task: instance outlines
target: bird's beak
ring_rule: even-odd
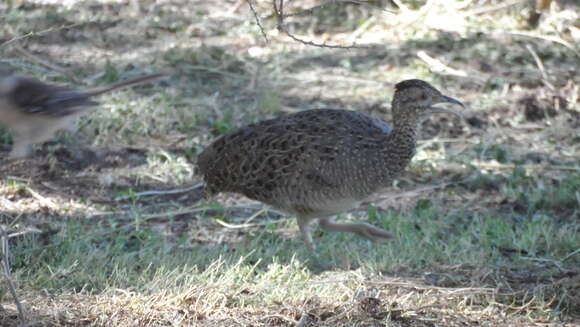
[[[440,112],[452,114],[464,119],[464,116],[460,113],[454,110],[443,108],[431,106],[430,108],[432,113],[433,112]],[[441,95],[440,99],[435,103],[449,103],[458,105],[464,108],[466,107],[459,101],[453,98],[443,95]]]

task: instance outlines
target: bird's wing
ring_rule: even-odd
[[[313,139],[305,143],[308,155],[304,161],[308,163],[304,170],[303,182],[309,184],[317,189],[334,188],[344,184],[348,184],[351,179],[355,181],[364,176],[370,176],[368,172],[357,174],[355,167],[366,167],[373,164],[372,160],[384,145],[381,140],[393,130],[386,122],[359,112],[327,109],[324,114],[319,116],[324,117],[320,123],[314,125],[315,132],[308,133]]]
[[[91,99],[86,93],[81,92],[65,87],[47,84],[32,78],[21,77],[8,95],[9,99],[21,110],[26,113],[33,114],[43,114],[57,116],[63,116],[68,115],[75,111],[78,107],[93,106],[99,104]]]
[[[391,132],[392,130],[392,128],[387,124],[384,121],[376,119],[369,119],[371,120],[373,125],[379,129],[384,133],[387,134]]]

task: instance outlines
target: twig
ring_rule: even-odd
[[[560,260],[560,262],[563,262],[577,254],[580,253],[580,248],[579,248],[574,251],[570,253]]]
[[[541,258],[536,258],[524,256],[522,256],[519,258],[526,260],[533,261],[550,263],[557,267],[560,271],[564,271],[564,270],[561,266],[560,262],[556,260]]]
[[[200,183],[186,188],[166,190],[152,190],[140,192],[135,193],[131,195],[128,195],[118,196],[113,199],[116,201],[120,201],[129,199],[142,197],[144,196],[161,195],[174,194],[185,193],[195,189],[200,188],[203,184]]]
[[[329,45],[325,43],[317,43],[299,38],[290,33],[284,26],[284,17],[286,17],[283,10],[284,0],[280,0],[279,7],[276,3],[277,0],[272,0],[274,12],[276,16],[277,22],[277,29],[281,32],[285,34],[293,40],[302,44],[317,47],[324,48],[343,49],[370,48],[366,46],[360,46],[354,45],[349,46],[333,45]]]
[[[496,163],[486,163],[475,162],[473,165],[480,168],[487,169],[507,169],[522,168],[532,170],[550,170],[573,171],[580,171],[580,167],[559,166],[551,165],[542,165],[538,164],[534,165],[533,164],[527,165],[504,164]]]
[[[417,56],[427,64],[431,70],[444,74],[462,77],[468,77],[468,74],[464,71],[457,70],[448,66],[439,60],[428,55],[425,51],[422,50],[417,52]]]
[[[3,272],[10,292],[13,298],[18,311],[21,322],[23,325],[27,321],[25,311],[20,301],[16,292],[16,289],[12,280],[11,275],[9,261],[9,246],[8,237],[4,228],[0,225],[1,240],[2,250],[2,257],[1,257],[3,268]]]
[[[53,201],[49,199],[44,197],[29,187],[25,187],[25,188],[34,198],[47,207],[51,208],[55,208],[57,206],[56,205]]]
[[[257,224],[231,224],[224,221],[220,219],[216,218],[213,219],[220,225],[227,228],[232,229],[240,229],[254,227],[259,225]]]
[[[334,45],[330,45],[325,43],[316,43],[314,42],[301,39],[293,35],[286,30],[282,27],[277,28],[285,34],[295,41],[296,41],[305,45],[306,45],[323,48],[344,49],[361,49],[370,48],[367,46],[359,46],[354,44],[349,46]]]
[[[17,237],[28,234],[33,233],[41,234],[42,232],[41,230],[32,228],[29,228],[29,229],[19,232],[14,233],[7,235],[8,240],[9,239],[12,238]]]
[[[213,219],[219,224],[227,228],[234,229],[238,229],[254,227],[258,226],[267,225],[273,223],[280,223],[284,221],[285,220],[272,221],[261,223],[255,223],[251,224],[250,222],[257,217],[257,216],[266,211],[266,209],[262,208],[250,217],[245,220],[247,221],[243,224],[231,224],[217,218]]]
[[[370,26],[376,22],[376,18],[377,17],[373,16],[369,18],[354,31],[352,33],[348,38],[352,44],[354,41],[355,40],[369,29]]]
[[[196,207],[192,209],[186,209],[170,211],[158,213],[147,214],[143,215],[139,215],[139,218],[144,221],[159,218],[170,216],[175,216],[192,213],[203,212],[210,210],[212,208],[204,207]],[[108,211],[106,212],[97,212],[88,216],[87,215],[87,219],[95,218],[95,217],[111,215],[115,215],[119,220],[128,218],[136,214],[132,211]]]
[[[526,44],[526,48],[530,53],[534,59],[538,68],[540,71],[543,78],[543,80],[544,84],[550,88],[550,90],[554,91],[555,89],[554,85],[549,82],[547,73],[546,72],[543,64],[541,60],[535,51],[530,44]]]
[[[11,39],[0,44],[0,48],[8,45],[14,42],[15,42],[34,36],[41,36],[48,33],[59,30],[65,29],[69,29],[80,25],[84,23],[78,22],[80,23],[69,24],[71,25],[65,25],[58,27],[52,27],[45,30],[34,32],[36,31],[32,31],[28,33],[21,36],[11,38]]]
[[[246,0],[255,18],[257,24],[260,30],[262,35],[267,43],[268,43],[268,39],[266,34],[262,25],[258,14],[253,6],[252,0]]]
[[[525,32],[515,32],[511,31],[513,32],[499,32],[497,33],[519,36],[525,36],[527,37],[541,39],[547,41],[553,42],[564,46],[572,51],[579,57],[580,57],[580,51],[577,50],[574,45],[573,45],[559,37],[553,36],[547,36],[541,35]]]
[[[226,208],[212,208],[207,206],[201,207],[189,207],[184,209],[147,214],[139,216],[140,219],[144,221],[152,219],[160,218],[170,216],[174,216],[187,214],[194,213],[210,211],[225,211],[233,209],[263,209],[263,205],[259,202],[255,202],[255,205],[248,203],[248,205],[236,205],[230,206]],[[87,218],[92,218],[102,216],[111,215],[115,215],[119,219],[125,219],[129,217],[135,216],[135,212],[131,211],[108,211],[106,212],[97,212],[91,215],[87,216]],[[276,214],[281,216],[285,216],[285,213],[269,208],[268,212]]]
[[[406,12],[410,11],[408,7],[405,5],[399,0],[393,0],[393,2],[401,11]]]
[[[254,227],[271,225],[272,224],[281,224],[286,222],[288,220],[284,219],[280,220],[267,221],[259,223],[247,224],[231,224],[217,218],[213,219],[220,225],[221,225],[226,228],[233,229],[240,229]]]
[[[74,77],[70,75],[70,74],[67,70],[63,68],[53,64],[31,53],[18,45],[13,45],[13,46],[15,50],[23,55],[29,59],[39,64],[57,72],[67,76],[69,78],[76,81]]]
[[[228,12],[229,15],[232,15],[241,7],[244,0],[238,0],[238,2],[234,4]]]
[[[170,216],[175,216],[187,214],[200,212],[204,212],[209,210],[209,208],[205,207],[201,207],[203,208],[197,208],[184,210],[180,210],[165,212],[139,216],[141,220],[148,220]],[[127,212],[128,215],[131,212]]]
[[[16,205],[12,203],[13,202],[9,200],[4,198],[5,197],[0,197],[0,207],[2,207],[6,208],[11,211],[17,210],[16,209]]]

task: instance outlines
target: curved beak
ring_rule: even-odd
[[[453,98],[443,95],[441,95],[440,99],[435,103],[449,103],[461,106],[462,108],[466,107],[459,101]],[[430,109],[434,112],[440,112],[452,114],[464,119],[464,116],[460,113],[454,110],[443,108],[431,106]]]

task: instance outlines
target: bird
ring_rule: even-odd
[[[251,124],[219,137],[199,154],[197,161],[198,171],[204,182],[204,197],[208,199],[221,192],[238,193],[271,206],[283,212],[297,217],[299,229],[309,250],[315,249],[311,233],[311,223],[317,220],[323,231],[354,233],[374,241],[384,242],[394,237],[390,232],[367,223],[337,223],[331,217],[354,208],[371,195],[392,185],[393,180],[407,167],[415,153],[418,131],[422,122],[432,113],[442,112],[464,117],[458,112],[451,109],[435,107],[435,104],[446,103],[465,107],[460,101],[445,95],[423,80],[411,79],[396,83],[392,104],[392,128],[384,121],[356,111],[341,109],[315,109],[302,111],[284,116]]]
[[[43,82],[35,78],[21,75],[14,72],[12,68],[6,65],[0,65],[0,124],[13,131],[13,147],[9,155],[10,158],[22,158],[31,156],[33,144],[44,142],[52,138],[55,132],[61,129],[70,129],[76,119],[87,112],[86,108],[98,105],[92,98],[98,95],[123,87],[141,83],[167,75],[167,72],[149,74],[104,86],[82,91],[67,87]]]

